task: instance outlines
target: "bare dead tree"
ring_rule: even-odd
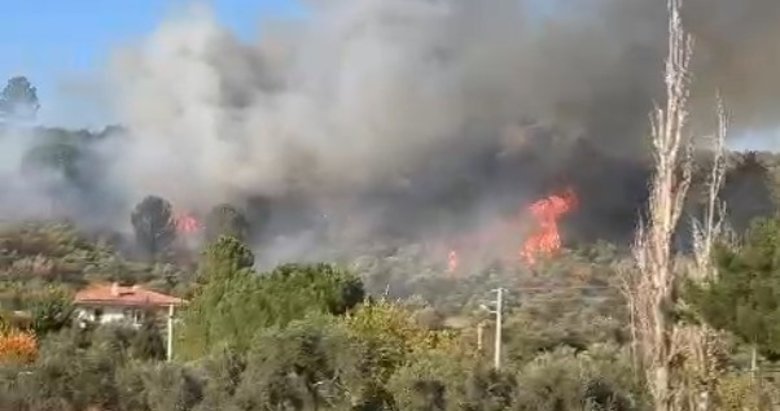
[[[727,351],[722,333],[709,327],[705,322],[698,322],[677,325],[676,339],[673,344],[682,357],[681,364],[682,369],[675,384],[679,387],[676,397],[676,402],[679,408],[685,407],[690,410],[705,411],[712,409],[712,399],[725,366]],[[725,146],[729,120],[722,100],[718,94],[717,105],[717,130],[707,143],[712,151],[712,161],[707,180],[705,181],[706,199],[702,217],[692,219],[693,237],[693,263],[687,272],[690,279],[697,282],[702,282],[710,280],[717,276],[717,268],[713,263],[713,253],[716,243],[723,241],[726,206],[719,196],[726,175]]]
[[[725,148],[725,140],[728,133],[729,119],[722,98],[718,94],[717,105],[717,131],[712,137],[711,145],[713,154],[712,163],[706,184],[707,196],[702,219],[693,219],[694,270],[692,272],[698,281],[712,279],[716,274],[712,261],[712,254],[715,243],[724,237],[724,225],[726,213],[726,203],[721,201],[719,195],[724,183],[726,171]]]
[[[665,67],[666,103],[665,107],[656,106],[650,117],[654,173],[651,178],[647,214],[640,222],[636,235],[633,252],[636,269],[635,275],[627,281],[628,296],[634,311],[633,315],[637,357],[646,374],[647,382],[657,411],[667,411],[675,409],[672,386],[675,356],[674,337],[675,325],[671,313],[677,302],[677,269],[672,249],[672,238],[680,218],[687,193],[691,183],[692,167],[692,147],[688,129],[688,105],[690,82],[690,64],[693,48],[692,39],[685,33],[680,16],[681,0],[668,0],[669,22],[668,54]]]

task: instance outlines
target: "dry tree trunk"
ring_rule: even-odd
[[[728,133],[729,121],[722,99],[718,95],[717,106],[718,127],[712,142],[713,157],[709,177],[706,183],[707,193],[707,201],[702,219],[693,219],[694,270],[692,270],[693,279],[701,281],[710,280],[718,275],[712,261],[713,248],[716,242],[721,241],[724,235],[724,224],[726,213],[726,204],[720,200],[719,195],[724,183],[726,169],[725,152],[725,140]]]
[[[694,281],[701,282],[711,280],[717,276],[717,269],[713,263],[713,250],[716,243],[723,240],[726,209],[725,203],[718,198],[724,182],[726,169],[725,158],[725,139],[728,132],[728,118],[721,98],[718,95],[717,108],[718,126],[710,147],[713,151],[712,165],[706,184],[707,196],[702,219],[693,219],[693,264],[687,275]],[[679,340],[675,342],[683,358],[683,375],[681,384],[680,400],[687,402],[689,410],[708,411],[712,406],[712,400],[723,366],[726,348],[721,334],[702,322],[698,324],[688,324],[680,327]]]
[[[638,359],[645,370],[648,384],[657,411],[669,411],[674,409],[672,382],[674,368],[674,323],[670,315],[676,304],[676,269],[672,249],[672,238],[682,212],[684,202],[691,180],[691,145],[687,130],[689,89],[690,79],[689,66],[692,54],[692,41],[683,28],[680,15],[681,0],[668,0],[669,20],[669,49],[665,67],[666,107],[656,107],[651,115],[654,173],[651,179],[647,215],[640,223],[633,248],[637,271],[635,277],[628,281],[629,298],[634,309],[634,330],[637,336],[637,349]]]

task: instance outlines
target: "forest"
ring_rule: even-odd
[[[0,410],[37,411],[307,411],[311,410],[396,411],[760,411],[780,408],[780,153],[731,151],[726,148],[730,129],[729,100],[718,98],[713,106],[717,123],[712,138],[691,136],[688,119],[692,45],[681,22],[678,1],[669,0],[668,63],[658,77],[665,82],[665,103],[652,110],[644,154],[615,157],[585,138],[569,147],[564,161],[550,161],[551,142],[535,140],[518,157],[481,155],[466,173],[437,170],[433,179],[365,193],[342,214],[329,213],[339,207],[317,209],[311,176],[301,171],[302,190],[273,195],[242,194],[193,209],[154,191],[137,196],[116,188],[107,147],[120,147],[133,131],[117,125],[97,132],[30,125],[40,106],[35,88],[25,76],[10,78],[0,96],[0,143],[24,141],[14,180],[0,183],[5,192],[0,207]],[[111,284],[140,286],[186,300],[175,316],[171,342],[160,319],[149,317],[138,327],[77,322],[74,295],[89,285]],[[376,202],[392,204],[383,221],[368,228],[353,221]],[[488,205],[512,204],[487,223],[473,216]],[[520,180],[524,185],[522,196],[503,191]],[[530,127],[548,138],[556,132]],[[482,197],[506,195],[492,204]],[[483,181],[504,179],[487,188]]]

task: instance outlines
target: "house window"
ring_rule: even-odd
[[[103,314],[103,310],[100,308],[95,308],[93,312],[93,317],[95,322],[99,322]]]
[[[144,320],[145,315],[143,310],[137,309],[125,309],[123,313],[125,319],[135,324],[141,324]]]
[[[144,320],[144,312],[141,310],[134,310],[133,313],[133,321],[138,324],[142,323]]]

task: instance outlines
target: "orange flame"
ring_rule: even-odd
[[[450,250],[449,254],[448,255],[448,272],[451,273],[455,272],[458,268],[459,264],[459,260],[457,252],[454,250]]]
[[[200,229],[201,225],[199,221],[191,214],[185,212],[176,215],[174,219],[177,231],[181,233],[188,234],[194,233]]]
[[[538,224],[538,228],[524,243],[520,252],[521,259],[530,265],[535,265],[539,256],[550,256],[558,252],[561,246],[561,241],[558,226],[558,220],[564,215],[576,208],[579,202],[575,192],[570,188],[561,193],[549,196],[532,204],[529,208],[530,213],[534,216]]]

